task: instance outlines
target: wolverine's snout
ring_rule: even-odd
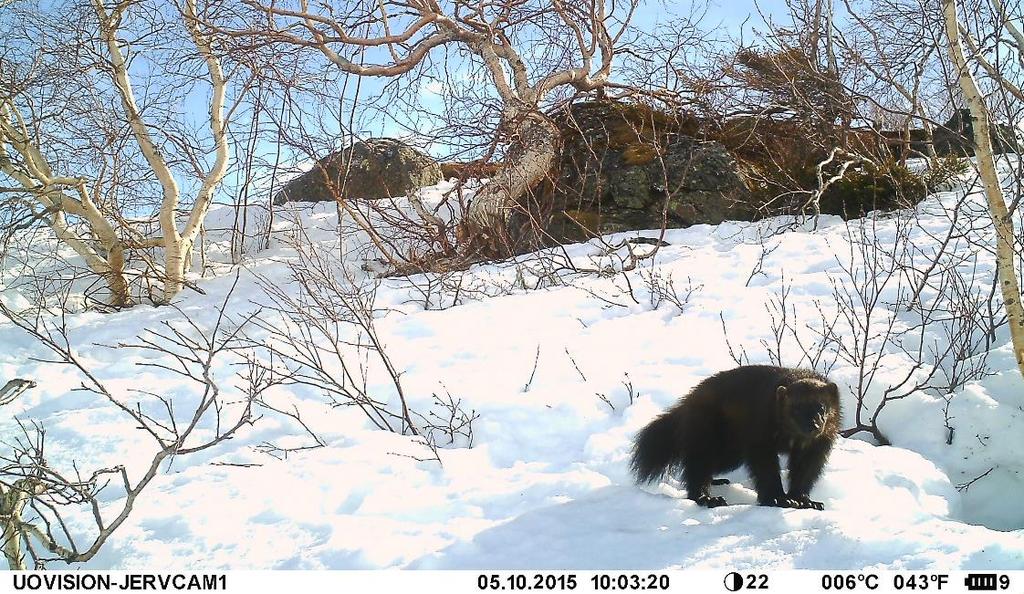
[[[793,412],[798,428],[804,433],[810,435],[815,435],[820,433],[824,428],[827,421],[827,407],[822,403],[816,403]]]

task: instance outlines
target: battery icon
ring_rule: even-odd
[[[965,584],[968,590],[973,591],[993,591],[997,590],[997,574],[983,574],[969,573],[965,579]]]

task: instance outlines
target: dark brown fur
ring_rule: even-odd
[[[752,476],[760,505],[822,509],[824,505],[810,499],[809,494],[823,469],[838,433],[840,405],[837,385],[813,371],[752,364],[721,372],[702,381],[675,405],[646,426],[636,438],[631,467],[641,483],[651,482],[667,472],[681,471],[689,498],[708,508],[726,504],[724,498],[710,496],[710,486],[715,475],[746,465]],[[789,490],[783,490],[778,456],[781,452],[789,455]]]

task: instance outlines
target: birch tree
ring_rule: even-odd
[[[107,281],[112,306],[123,307],[132,303],[130,280],[134,274],[162,287],[154,299],[167,302],[182,290],[191,267],[192,253],[209,207],[229,168],[228,126],[231,115],[244,95],[245,83],[233,85],[234,99],[229,106],[230,79],[205,24],[205,8],[193,0],[177,3],[89,0],[88,4],[60,3],[52,7],[12,8],[2,17],[6,49],[0,57],[0,178],[8,207],[15,203],[52,228],[57,238],[83,259],[88,267]],[[137,270],[130,270],[129,258],[135,253],[144,261]],[[191,115],[192,105],[201,105],[206,118]],[[147,224],[155,221],[160,233],[146,232]]]
[[[962,40],[962,28],[956,0],[942,0],[943,19],[948,43],[949,54],[956,69],[958,82],[972,116],[976,160],[979,173],[996,233],[997,275],[1007,317],[1014,353],[1020,372],[1024,376],[1024,308],[1022,308],[1020,287],[1016,272],[1015,234],[1011,213],[1008,209],[995,165],[990,132],[990,109],[973,73],[973,68],[981,61],[988,63],[978,51],[969,55],[965,52]],[[1005,86],[1007,81],[993,68],[997,83]],[[1004,16],[1000,19],[1009,23],[1011,32],[1017,30]],[[996,6],[1002,13],[1002,4],[996,0]],[[1018,51],[1024,50],[1024,46],[1016,46]]]
[[[501,243],[509,213],[517,201],[552,168],[558,154],[561,133],[542,110],[556,94],[622,89],[610,80],[615,54],[625,40],[638,0],[610,3],[600,0],[583,3],[503,0],[485,3],[462,0],[442,4],[433,0],[345,1],[331,6],[300,0],[293,2],[264,2],[250,0],[245,3],[252,11],[250,26],[229,31],[243,49],[268,44],[282,48],[304,48],[318,53],[341,71],[361,77],[394,78],[448,67],[446,60],[467,56],[473,68],[486,73],[486,84],[497,94],[500,110],[497,142],[505,146],[501,166],[474,198],[462,223],[467,237],[472,237],[469,253]]]

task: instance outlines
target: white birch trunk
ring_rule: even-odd
[[[33,136],[11,101],[0,103],[0,170],[23,187],[45,209],[51,210],[53,214],[43,219],[53,230],[57,238],[75,251],[92,271],[105,279],[111,292],[110,304],[116,307],[130,306],[129,288],[124,273],[124,243],[93,201],[83,179],[55,176],[48,162],[33,141]],[[65,213],[82,218],[88,225],[91,232],[102,248],[99,252],[84,238],[67,226]],[[6,148],[8,144],[20,157],[21,167],[11,162]],[[72,194],[65,193],[64,187]]]
[[[41,494],[45,489],[41,482],[36,479],[27,478],[16,481],[11,486],[6,486],[0,483],[0,542],[2,550],[10,570],[24,570],[29,569],[23,543],[26,535],[22,525],[22,515],[26,506],[34,496]]]
[[[117,38],[117,27],[122,14],[109,14],[101,0],[93,0],[93,6],[101,22],[101,31],[109,56],[115,87],[120,96],[125,118],[142,153],[161,184],[163,196],[158,219],[162,236],[161,245],[164,251],[164,278],[163,301],[169,301],[184,288],[185,275],[191,267],[192,250],[216,189],[225,175],[228,163],[227,128],[225,120],[225,102],[226,78],[206,36],[200,30],[194,0],[187,0],[183,6],[183,16],[191,38],[208,69],[213,92],[209,113],[210,130],[215,144],[216,161],[204,178],[183,231],[177,228],[176,212],[180,201],[180,190],[174,175],[155,142],[138,106],[128,72],[128,67]],[[126,4],[116,6],[120,13],[130,7]]]
[[[1013,349],[1020,373],[1024,376],[1024,312],[1022,308],[1019,284],[1014,264],[1014,231],[994,162],[990,133],[989,114],[984,97],[978,87],[967,61],[961,41],[955,0],[943,0],[943,13],[946,32],[951,57],[958,71],[959,82],[972,116],[976,160],[996,233],[997,274],[1007,316]]]
[[[518,199],[543,178],[552,169],[558,156],[560,136],[558,129],[552,122],[537,114],[527,114],[515,131],[516,139],[503,164],[474,197],[464,222],[468,227],[467,231],[475,236],[479,234],[485,245],[494,245],[504,231],[512,210]]]

